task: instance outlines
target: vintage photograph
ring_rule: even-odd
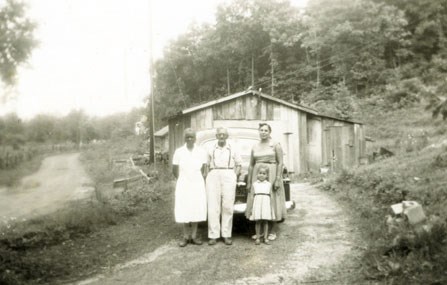
[[[97,0],[0,0],[0,285],[45,284],[96,285],[151,284],[181,285],[336,284],[447,284],[447,1],[441,0]]]

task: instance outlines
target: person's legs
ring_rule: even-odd
[[[261,222],[262,224],[261,220],[257,220],[255,225],[256,237],[255,244],[258,245],[260,244],[261,228]]]
[[[216,239],[220,237],[220,232],[221,224],[220,226],[221,203],[221,192],[219,174],[219,170],[213,170],[208,174],[206,181],[207,198],[208,220],[208,238],[212,239]]]
[[[277,234],[278,226],[276,221],[268,221],[269,225],[268,225],[271,230],[270,229],[270,234],[268,235],[268,239],[271,240],[275,240],[277,238]]]
[[[221,213],[222,217],[221,229],[222,237],[227,238],[231,238],[232,234],[233,216],[235,196],[236,184],[236,178],[235,174],[233,170],[226,170],[222,172],[222,177],[221,175],[222,183],[222,209]]]
[[[191,225],[191,237],[192,239],[196,239],[197,238],[197,234],[198,224],[197,222],[192,222]]]
[[[190,237],[190,223],[183,223],[183,238],[188,240]]]
[[[183,237],[178,244],[181,247],[183,247],[187,245],[189,238],[189,227],[190,227],[189,223],[182,223],[183,235]]]
[[[192,222],[191,225],[191,243],[197,245],[201,245],[202,243],[201,239],[197,238],[197,236],[198,222]]]
[[[269,244],[268,232],[269,226],[269,222],[265,220],[263,221],[264,225],[264,242],[265,244]]]

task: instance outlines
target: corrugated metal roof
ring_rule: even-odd
[[[166,126],[160,129],[154,133],[154,136],[161,137],[162,137],[168,134],[169,130],[169,126],[167,124]]]
[[[313,114],[318,115],[317,111],[308,107],[303,106],[290,103],[286,101],[257,91],[251,90],[245,90],[247,91],[240,92],[220,98],[216,100],[210,101],[206,103],[189,108],[182,111],[181,114],[187,114],[193,112],[222,103],[228,101],[244,96],[251,94],[252,95],[256,95],[261,97],[290,107],[296,109],[309,113]]]
[[[195,106],[183,110],[177,114],[168,118],[170,119],[179,116],[187,114],[207,108],[215,105],[235,99],[243,96],[250,95],[255,95],[263,98],[267,100],[273,101],[291,108],[298,110],[318,116],[329,118],[341,121],[349,122],[358,124],[362,124],[361,122],[343,119],[325,115],[319,113],[314,109],[304,106],[291,103],[284,100],[253,90],[247,90],[240,92],[236,93],[214,100]]]

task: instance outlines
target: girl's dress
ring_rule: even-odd
[[[254,198],[253,201],[253,206],[250,218],[249,219],[253,221],[262,220],[274,220],[274,212],[272,208],[270,196],[272,191],[271,192],[272,187],[271,183],[266,180],[262,182],[258,180],[253,185]]]
[[[252,177],[252,185],[257,179],[258,168],[262,165],[269,167],[269,176],[268,180],[273,182],[276,178],[277,170],[276,151],[275,149],[276,143],[271,141],[266,149],[262,147],[258,144],[254,146],[252,152],[255,163],[253,170]],[[279,182],[280,188],[272,191],[270,198],[272,206],[274,218],[272,219],[275,221],[281,221],[285,219],[286,215],[285,192],[283,184],[282,177],[281,177]],[[246,218],[250,220],[251,212],[252,212],[254,196],[253,187],[248,194],[247,201]]]
[[[207,216],[206,192],[204,179],[201,172],[202,165],[207,162],[206,153],[201,148],[194,146],[193,150],[189,151],[185,145],[175,151],[173,158],[173,164],[179,166],[179,176],[177,180],[175,192],[175,221],[178,223],[184,223],[205,221]]]

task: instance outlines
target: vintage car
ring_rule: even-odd
[[[250,158],[251,149],[255,143],[259,142],[259,134],[257,129],[249,128],[227,128],[229,133],[228,143],[237,148],[242,158],[242,167],[241,174],[238,178],[236,189],[236,195],[234,209],[234,214],[242,214],[246,211],[246,206],[248,190],[246,187],[247,183],[247,175]],[[197,137],[196,144],[208,150],[214,146],[217,142],[215,129],[205,129],[197,132]],[[288,177],[288,173],[286,168],[284,168],[283,175],[283,180],[285,191],[287,209],[293,209],[295,206],[295,202],[290,199],[290,180]]]

